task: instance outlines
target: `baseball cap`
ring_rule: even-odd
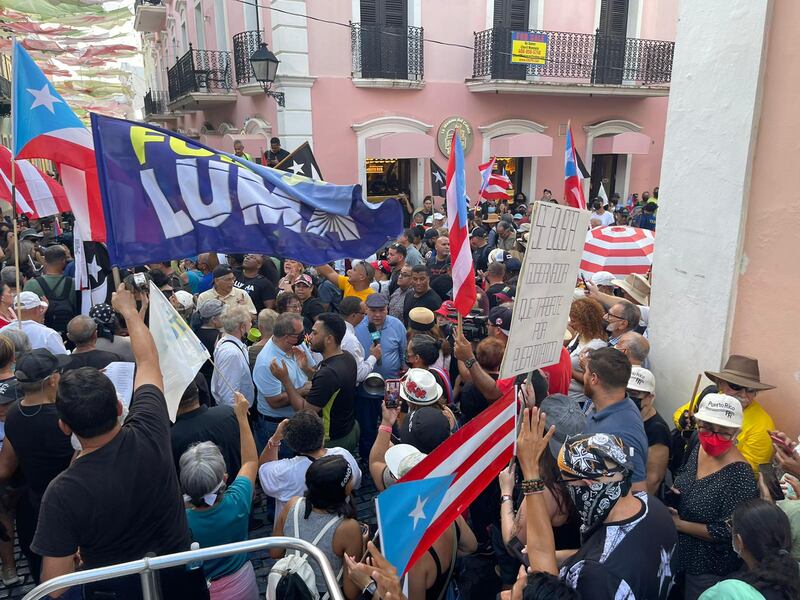
[[[375,309],[384,308],[388,305],[388,301],[384,295],[380,293],[375,293],[368,295],[365,301],[367,308],[371,308]]]
[[[191,309],[194,305],[194,299],[191,293],[184,290],[178,290],[174,292],[175,297],[184,309]]]
[[[599,286],[612,286],[614,278],[613,274],[607,271],[598,271],[592,275],[591,280],[592,283]]]
[[[29,238],[42,238],[44,235],[33,228],[29,228],[24,230],[20,234],[19,239],[21,240]]]
[[[433,312],[446,318],[453,323],[457,323],[457,317],[450,316],[457,311],[455,304],[452,300],[445,300],[440,307],[440,308]]]
[[[506,272],[518,273],[521,269],[521,261],[513,256],[505,259]]]
[[[385,460],[387,467],[392,475],[396,479],[400,479],[417,464],[423,460],[427,455],[410,444],[398,444],[389,448],[385,454]]]
[[[627,475],[633,470],[629,458],[630,450],[618,436],[602,433],[568,436],[559,452],[557,460],[559,469],[565,479],[587,479],[591,480],[621,472]]]
[[[439,237],[439,234],[437,229],[435,229],[431,228],[426,231],[423,236],[423,240],[428,240],[433,239]]]
[[[480,226],[478,226],[473,229],[470,234],[470,238],[475,237],[484,238],[488,236],[486,229]]]
[[[411,445],[421,452],[428,454],[446,440],[450,434],[450,426],[447,418],[441,410],[433,407],[421,407],[409,414],[400,429],[400,439],[402,443]]]
[[[445,215],[437,212],[433,214],[433,219],[436,220],[443,220],[445,219]]]
[[[227,265],[219,265],[213,269],[212,274],[213,279],[224,277],[229,274],[233,273],[232,269]]]
[[[558,457],[559,452],[567,437],[579,434],[583,431],[585,425],[586,417],[576,399],[563,394],[553,394],[544,398],[540,405],[540,410],[546,414],[546,428],[548,429],[554,424],[556,428],[554,434],[549,443],[549,449],[554,458]]]
[[[505,286],[501,291],[494,294],[495,300],[500,304],[507,303],[513,301],[515,296],[516,290],[514,286]]]
[[[409,322],[408,327],[418,331],[430,331],[436,323],[434,314],[430,309],[423,307],[415,307],[410,310],[408,317]]]
[[[521,220],[523,217],[524,216],[520,213],[516,213],[513,215],[513,219],[516,220]]]
[[[345,488],[353,476],[352,468],[346,459],[340,455],[327,455],[313,461],[306,472],[306,486],[310,494],[329,504],[333,504],[343,501],[346,497]]]
[[[19,392],[16,385],[16,381],[12,380],[6,380],[0,384],[0,405],[7,405],[19,399]]]
[[[70,362],[70,355],[55,355],[46,348],[39,348],[23,354],[16,360],[15,378],[22,383],[33,383],[41,381],[45,379],[54,373],[59,371]]]
[[[433,223],[433,219],[432,215],[430,216],[428,216],[425,220],[425,224],[431,224]]]
[[[14,306],[18,305],[23,309],[27,310],[34,309],[38,307],[44,307],[48,306],[47,302],[42,299],[35,293],[31,291],[23,291],[16,296],[14,300]]]
[[[391,266],[387,260],[377,260],[370,263],[372,267],[376,270],[378,270],[387,275],[391,275]]]
[[[309,275],[304,273],[304,274],[299,275],[295,281],[295,286],[299,284],[305,285],[309,288],[313,286],[313,280]]]
[[[512,318],[512,310],[503,306],[496,306],[489,311],[488,320],[488,324],[499,327],[503,333],[507,335],[509,334]]]
[[[209,319],[222,314],[225,306],[223,302],[217,299],[209,299],[199,305],[198,312],[203,319]]]
[[[655,378],[651,371],[639,366],[633,366],[631,370],[631,374],[626,388],[630,390],[646,392],[651,394],[655,392]]]
[[[741,403],[734,397],[724,394],[714,393],[705,396],[700,402],[698,409],[694,415],[695,419],[703,422],[715,424],[726,427],[737,428],[741,427],[743,419],[743,415]]]

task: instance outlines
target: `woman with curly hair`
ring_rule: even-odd
[[[583,376],[584,370],[580,363],[581,355],[591,350],[607,346],[607,335],[603,318],[604,310],[601,304],[592,298],[585,297],[575,299],[571,306],[568,324],[570,331],[574,336],[567,346],[572,362],[572,379],[569,390],[569,396],[575,398],[580,401],[584,400]]]

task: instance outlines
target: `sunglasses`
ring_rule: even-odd
[[[721,438],[725,440],[732,440],[735,436],[735,434],[724,432],[717,431],[703,424],[698,424],[697,429],[699,431],[703,431],[708,433],[712,433],[717,435]]]
[[[750,388],[729,382],[724,382],[734,391],[744,391],[747,393],[755,393],[759,390],[753,389],[755,388]]]

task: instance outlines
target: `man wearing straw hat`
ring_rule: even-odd
[[[774,430],[775,426],[771,416],[755,399],[759,392],[775,388],[775,386],[761,382],[757,359],[740,355],[731,355],[720,372],[706,371],[705,375],[716,384],[719,392],[737,398],[743,406],[743,420],[740,433],[737,438],[737,447],[756,472],[759,465],[771,462],[773,448],[768,432]],[[673,416],[676,427],[685,413],[690,412],[690,402],[676,410]]]

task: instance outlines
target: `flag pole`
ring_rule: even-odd
[[[14,47],[17,43],[16,36],[12,36],[12,47],[11,70],[12,84],[10,90],[11,105],[12,107],[11,118],[12,124],[11,128],[12,144],[12,149],[10,161],[11,169],[12,218],[13,224],[15,267],[15,284],[17,292],[16,297],[17,319],[18,327],[22,330],[22,321],[20,317],[21,310],[20,289],[20,263],[19,259],[20,247],[18,236],[18,226],[17,219],[18,209],[15,185],[16,175],[16,165],[14,151],[15,145],[13,137],[15,130],[16,113],[14,101],[14,84],[13,86],[15,72],[14,57]]]

